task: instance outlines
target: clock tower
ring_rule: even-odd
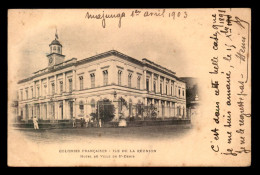
[[[62,55],[62,47],[61,43],[57,40],[57,34],[55,40],[53,40],[49,46],[50,48],[50,54],[47,55],[48,61],[48,66],[50,67],[60,63],[64,62],[65,56],[66,55]]]

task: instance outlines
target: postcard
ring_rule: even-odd
[[[229,166],[251,166],[251,8],[219,8],[195,9],[161,8],[159,9],[8,9],[8,16],[8,166],[15,167],[157,167]]]

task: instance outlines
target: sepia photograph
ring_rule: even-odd
[[[8,14],[8,167],[44,167],[61,166],[106,167],[201,166],[250,166],[251,160],[251,12],[248,8],[224,9],[172,9],[9,9]]]

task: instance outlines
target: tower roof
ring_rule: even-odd
[[[50,45],[50,46],[53,45],[58,45],[62,46],[60,42],[56,39],[52,41]]]

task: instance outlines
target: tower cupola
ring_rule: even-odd
[[[56,30],[55,38],[51,43],[50,45],[49,43],[50,50],[50,54],[47,55],[48,61],[48,66],[52,66],[64,62],[65,56],[66,55],[62,55],[62,45],[58,40],[58,35]]]
[[[50,53],[55,53],[62,54],[62,46],[60,42],[55,38],[55,40],[53,40],[49,46],[50,46]]]

